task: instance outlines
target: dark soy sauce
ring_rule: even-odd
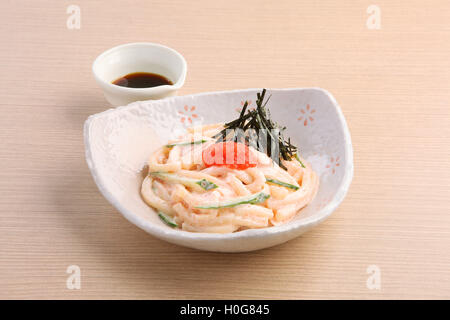
[[[141,72],[137,72],[135,73],[131,73],[122,77],[121,77],[111,83],[120,86],[134,88],[144,88],[155,87],[163,85],[171,85],[173,84],[170,80],[163,76],[158,74],[153,73]]]

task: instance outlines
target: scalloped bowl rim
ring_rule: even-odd
[[[99,177],[95,168],[95,164],[92,159],[89,130],[90,124],[92,120],[105,114],[128,108],[140,101],[134,102],[128,105],[109,109],[99,113],[89,116],[84,125],[84,139],[86,160],[91,173],[96,184],[101,193],[127,220],[156,237],[164,239],[170,238],[176,241],[187,239],[198,239],[215,241],[226,239],[243,239],[256,238],[291,231],[294,229],[307,228],[317,224],[324,220],[338,207],[345,197],[352,181],[354,169],[353,162],[353,151],[350,133],[342,111],[333,95],[324,89],[316,87],[307,87],[305,88],[298,88],[266,89],[272,91],[317,90],[328,96],[336,109],[345,140],[346,169],[342,181],[338,190],[332,200],[324,207],[312,216],[304,219],[291,221],[281,225],[266,228],[256,229],[249,229],[237,232],[224,234],[214,233],[195,233],[186,231],[167,228],[156,225],[143,218],[138,217],[132,212],[121,205],[109,191],[101,177]],[[183,96],[184,97],[196,97],[213,94],[245,92],[259,90],[259,88],[228,90],[197,93]],[[163,99],[166,101],[174,100],[180,97],[175,96]]]

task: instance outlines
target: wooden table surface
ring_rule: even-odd
[[[0,5],[1,29],[0,76],[0,298],[80,299],[117,298],[157,299],[284,298],[288,299],[323,298],[375,299],[388,298],[450,298],[450,5],[448,1],[278,1],[211,1],[86,1],[23,1],[1,0]],[[353,139],[355,167],[355,177],[345,201],[327,221],[299,238],[274,248],[243,254],[206,253],[173,245],[156,239],[126,221],[99,193],[85,163],[82,128],[86,117],[109,108],[91,74],[91,64],[98,54],[115,45],[137,41],[161,42],[181,52],[188,62],[188,77],[179,95],[201,92],[245,88],[323,87],[334,94],[345,114]],[[80,6],[81,29],[68,29],[66,9],[72,4]],[[69,265],[79,266],[81,273],[81,289],[69,290],[66,285]],[[367,20],[373,15],[369,5],[377,5],[381,13],[381,29],[368,29]],[[367,268],[374,265],[379,272],[380,289],[369,289]]]

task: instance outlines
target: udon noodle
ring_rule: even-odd
[[[206,166],[202,159],[202,155],[205,150],[215,144],[215,140],[211,137],[223,128],[223,123],[188,129],[188,134],[181,139],[161,147],[152,154],[148,162],[149,173],[142,183],[141,194],[147,204],[171,219],[174,225],[185,231],[213,233],[228,233],[253,228],[263,228],[283,224],[290,220],[313,199],[318,189],[319,181],[310,164],[302,158],[282,161],[287,170],[282,168],[264,153],[250,147],[249,150],[256,162],[255,166],[242,169],[231,168],[226,166]]]

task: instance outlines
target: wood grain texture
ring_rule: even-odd
[[[448,1],[277,1],[196,1],[22,1],[2,0],[0,4],[1,29],[0,75],[0,298],[78,299],[117,298],[155,299],[160,298],[255,298],[319,299],[450,298],[450,23],[450,5]],[[343,109],[352,135],[355,159],[355,176],[347,199],[326,222],[299,238],[277,247],[245,254],[219,254],[202,252],[176,246],[155,239],[126,221],[98,192],[85,163],[82,127],[87,116],[109,108],[91,74],[91,62],[103,50],[119,44],[136,41],[159,42],[180,50],[188,62],[187,82],[179,94],[256,87],[322,87],[333,93]],[[75,3],[81,7],[81,30],[66,29],[66,7]],[[81,290],[66,290],[66,268],[73,264],[81,267]],[[366,28],[367,7],[376,3],[381,9],[381,31]],[[368,265],[378,265],[381,271],[381,290],[369,290],[366,286]]]

